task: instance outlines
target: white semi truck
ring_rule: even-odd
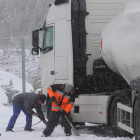
[[[140,11],[140,1],[133,0],[127,1],[129,0],[55,0],[54,4],[49,9],[46,21],[43,27],[37,30],[33,31],[33,43],[32,54],[35,55],[41,54],[41,60],[42,76],[41,78],[42,92],[47,95],[47,86],[54,84],[58,84],[69,83],[73,85],[77,96],[75,102],[73,109],[71,113],[74,123],[80,123],[88,122],[90,123],[107,124],[111,125],[115,136],[126,136],[130,134],[135,134],[135,138],[138,140],[140,135],[140,104],[139,100],[140,82],[139,78],[140,74],[140,38],[140,17],[139,19]],[[44,31],[43,45],[39,48],[39,32]]]

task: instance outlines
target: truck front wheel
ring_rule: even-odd
[[[116,96],[112,101],[111,106],[110,104],[109,115],[109,121],[112,128],[113,134],[114,132],[115,137],[119,136],[120,137],[131,136],[129,135],[131,134],[126,131],[118,127],[117,122],[117,103],[120,103],[118,102],[125,104],[125,99],[121,96]]]
[[[140,112],[139,101],[140,100],[136,99],[134,109],[134,130],[135,140],[139,140],[140,138]]]

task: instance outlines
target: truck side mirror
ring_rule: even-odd
[[[32,46],[35,47],[39,47],[39,32],[40,31],[36,30],[32,32]]]
[[[32,55],[38,55],[39,53],[39,48],[32,48],[32,53],[31,51]]]

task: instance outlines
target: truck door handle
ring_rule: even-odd
[[[51,71],[51,75],[54,75],[55,74],[54,71]]]

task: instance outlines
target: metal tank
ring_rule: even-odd
[[[105,28],[102,34],[101,47],[101,53],[103,58],[108,66],[115,72],[123,76],[125,80],[126,80],[129,85],[132,80],[139,78],[140,78],[140,1],[138,0],[132,0],[134,1],[129,1],[126,6],[125,11],[124,13],[114,18]]]

